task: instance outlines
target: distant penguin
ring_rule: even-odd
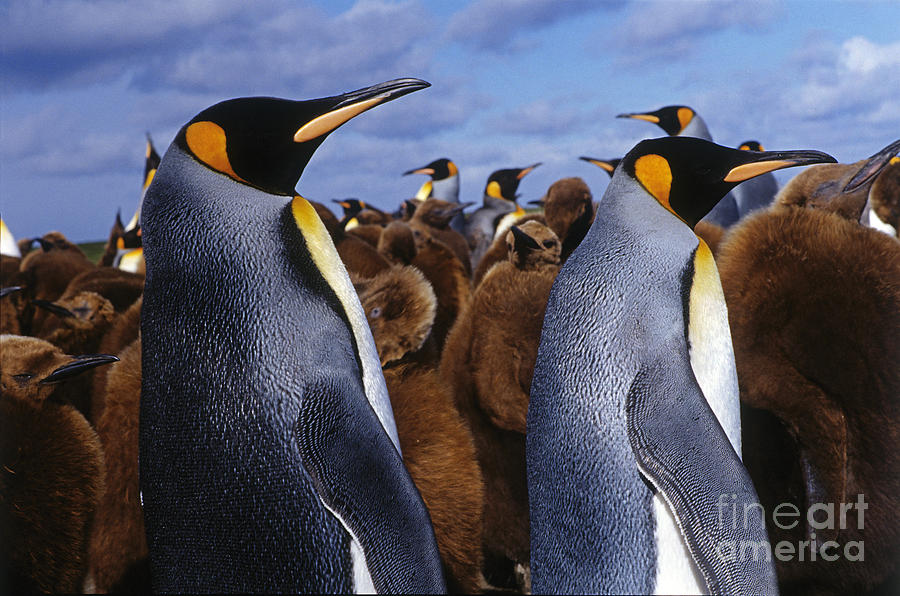
[[[482,257],[479,261],[476,269],[473,273],[472,280],[473,289],[477,287],[491,268],[498,263],[509,260],[508,245],[506,239],[507,234],[509,230],[501,237],[495,238],[487,252]],[[530,221],[535,221],[546,226],[546,221],[543,213],[529,213],[518,218],[515,225],[521,228],[526,223]]]
[[[581,178],[571,177],[555,181],[549,188],[546,194],[543,205],[546,222],[562,242],[561,255],[562,263],[566,260],[577,247],[586,235],[594,218],[593,196],[589,187]]]
[[[141,326],[143,356],[140,431],[140,476],[154,591],[379,592],[437,592],[445,590],[438,550],[428,513],[402,462],[397,434],[378,356],[362,308],[332,242],[313,205],[293,189],[313,153],[331,131],[365,110],[429,85],[417,79],[399,79],[340,95],[307,101],[259,97],[227,100],[204,110],[182,128],[164,156],[143,203],[142,222],[147,271]]]
[[[403,175],[418,174],[424,174],[430,176],[430,180],[423,185],[416,195],[417,199],[424,200],[432,198],[454,203],[459,203],[459,171],[455,163],[447,158],[440,158],[422,167],[406,171]],[[459,233],[463,233],[465,228],[465,219],[461,211],[450,221],[450,227]]]
[[[531,518],[531,568],[534,593],[775,593],[776,581],[771,560],[746,554],[745,542],[768,545],[765,523],[758,509],[744,505],[759,502],[751,481],[742,464],[738,391],[725,303],[712,255],[691,229],[737,182],[779,168],[834,160],[815,151],[751,153],[688,137],[669,137],[639,142],[622,160],[604,194],[589,233],[566,262],[555,281],[546,311],[531,391],[527,427],[528,484]],[[732,524],[731,506],[747,516]],[[734,557],[723,555],[722,548],[733,548]]]
[[[4,536],[0,546],[6,593],[82,593],[86,587],[88,539],[97,505],[104,487],[103,451],[97,435],[86,420],[75,408],[57,398],[57,391],[71,379],[91,369],[118,360],[110,355],[69,356],[48,342],[32,337],[4,335],[0,337],[0,417],[3,421],[3,431],[0,435],[0,523]]]
[[[439,350],[443,347],[446,337],[460,313],[467,305],[471,296],[471,280],[465,265],[447,245],[424,232],[412,230],[417,238],[417,250],[411,264],[421,271],[432,285],[437,298],[437,310],[432,332],[433,337]]]
[[[373,224],[380,224],[385,225],[392,220],[391,216],[370,204],[358,199],[351,198],[341,200],[333,199],[334,202],[341,206],[344,212],[344,216],[340,221],[345,230],[350,230],[360,225]]]
[[[629,118],[647,121],[656,124],[670,136],[683,136],[699,138],[709,141],[713,140],[705,122],[691,107],[680,105],[673,105],[664,107],[652,112],[620,114],[616,118]],[[714,206],[704,219],[708,222],[726,228],[738,221],[739,213],[736,198],[733,192],[729,192],[721,201]]]
[[[0,255],[9,256],[19,258],[22,256],[15,239],[4,221],[0,217]]]
[[[406,265],[411,264],[416,255],[417,250],[414,233],[407,223],[400,221],[394,221],[386,226],[380,235],[377,247],[378,252],[393,264]]]
[[[471,263],[469,247],[464,236],[451,227],[452,221],[467,206],[472,203],[456,204],[437,199],[429,199],[418,206],[408,223],[413,230],[424,233],[445,244],[460,260],[469,276],[471,276]]]
[[[895,237],[900,237],[900,158],[894,157],[881,173],[877,177],[870,190],[869,200],[870,204],[869,219],[868,225]]]
[[[615,169],[621,161],[621,158],[604,159],[582,156],[578,159],[580,159],[596,166],[602,169],[612,178]]]
[[[124,227],[125,232],[137,231],[140,227],[142,204],[148,189],[158,169],[161,159],[153,144],[151,136],[148,132],[146,136],[145,159],[145,163],[140,201],[137,209],[132,217]]]
[[[339,221],[327,207],[314,201],[309,201],[315,210],[329,234],[340,258],[344,266],[349,272],[365,277],[371,277],[390,266],[388,261],[381,256],[373,246],[361,238],[345,231]]]
[[[0,334],[18,335],[21,334],[21,324],[19,319],[20,315],[21,305],[14,295],[24,289],[20,286],[5,286],[0,289],[0,300],[2,300],[2,307],[0,307]]]
[[[482,205],[468,216],[465,229],[465,234],[471,254],[472,269],[476,268],[478,263],[493,241],[501,219],[510,212],[520,216],[526,213],[518,204],[516,192],[523,177],[542,164],[536,163],[524,168],[511,168],[497,170],[490,174],[484,188]]]
[[[457,407],[472,430],[485,483],[484,524],[485,574],[488,581],[498,587],[528,592],[529,542],[528,501],[525,464],[525,429],[528,398],[546,301],[559,266],[560,244],[555,234],[540,222],[529,221],[520,228],[514,225],[506,235],[508,259],[493,266],[473,294],[471,304],[460,316],[447,339],[441,362],[441,376],[453,392]]]
[[[739,220],[754,211],[766,208],[770,206],[778,192],[778,183],[773,174],[769,172],[750,179],[737,185],[732,192],[735,198]],[[754,140],[744,141],[738,148],[742,150],[760,152],[765,150],[759,142]]]

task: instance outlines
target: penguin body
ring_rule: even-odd
[[[0,255],[9,256],[19,258],[23,257],[19,249],[14,237],[1,217],[0,220]]]
[[[708,141],[714,141],[705,122],[696,111],[685,105],[673,105],[664,107],[652,112],[627,114],[621,114],[616,117],[637,119],[655,123],[669,135],[699,138]],[[738,221],[739,217],[739,211],[736,198],[733,192],[729,192],[721,201],[714,206],[704,219],[708,222],[726,228]]]
[[[142,316],[143,371],[140,434],[140,474],[155,591],[443,591],[440,561],[427,512],[401,460],[395,426],[375,347],[359,302],[316,208],[292,191],[303,168],[325,135],[351,117],[379,103],[427,86],[424,82],[406,78],[339,96],[299,103],[263,97],[233,100],[208,108],[187,124],[167,151],[145,199],[142,217],[147,270]]]
[[[547,224],[554,232],[562,242],[561,259],[563,263],[580,243],[587,233],[594,218],[594,208],[591,190],[581,178],[572,177],[558,180],[549,187],[544,200],[544,214]]]
[[[465,268],[467,276],[471,276],[471,267],[469,246],[464,236],[451,227],[453,221],[469,203],[461,204],[454,204],[438,199],[429,199],[418,206],[409,221],[409,225],[412,229],[435,239],[450,248]]]
[[[742,219],[751,212],[769,207],[772,203],[779,190],[778,183],[773,174],[769,172],[750,179],[736,186],[732,192],[734,196],[738,214],[738,219]],[[742,150],[755,151],[765,151],[758,141],[751,140],[741,144],[738,148]]]
[[[423,167],[407,171],[402,175],[417,174],[429,175],[431,179],[422,186],[416,194],[416,198],[422,200],[437,199],[453,203],[459,203],[459,170],[455,163],[447,158],[439,158]],[[449,224],[452,229],[460,233],[464,233],[466,221],[464,215],[460,212],[453,217]]]
[[[473,274],[472,281],[473,289],[477,287],[491,268],[495,265],[509,259],[508,250],[508,246],[506,240],[506,233],[501,237],[495,238],[487,252],[482,257],[479,261],[476,269]],[[529,221],[534,221],[547,225],[543,213],[531,213],[518,218],[516,225],[520,227]]]
[[[769,169],[832,159],[818,152],[750,154],[693,138],[663,138],[640,142],[622,160],[601,200],[591,229],[557,276],[548,302],[532,386],[527,429],[528,486],[531,517],[532,577],[534,592],[666,593],[705,592],[775,592],[772,562],[748,556],[731,562],[716,554],[722,544],[767,543],[765,524],[758,509],[750,508],[746,524],[723,523],[715,511],[720,495],[730,495],[738,510],[759,500],[740,459],[739,402],[725,306],[712,254],[691,229],[735,183]]]

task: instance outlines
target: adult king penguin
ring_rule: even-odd
[[[430,176],[430,180],[421,187],[416,197],[423,200],[434,198],[454,203],[459,203],[459,170],[455,163],[447,158],[439,158],[422,167],[406,171],[403,175],[418,174],[424,174]],[[450,227],[460,233],[464,233],[465,227],[465,216],[460,212],[450,221]]]
[[[293,190],[305,166],[328,133],[367,109],[429,85],[417,79],[400,79],[332,97],[300,102],[263,97],[228,100],[202,111],[182,128],[164,156],[143,204],[142,217],[147,273],[142,315],[143,365],[140,429],[140,477],[155,592],[239,591],[292,592],[432,592],[444,590],[441,565],[429,516],[401,460],[395,425],[374,342],[350,280],[314,207]]]
[[[764,521],[757,507],[743,508],[759,500],[741,461],[738,389],[724,298],[711,252],[691,229],[736,183],[769,170],[834,160],[825,154],[812,151],[752,153],[723,147],[696,138],[670,137],[642,141],[623,158],[601,200],[591,230],[565,263],[554,284],[547,307],[531,390],[527,424],[527,457],[531,528],[531,568],[534,593],[774,593],[776,585]]]

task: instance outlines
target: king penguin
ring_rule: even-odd
[[[682,136],[699,138],[709,141],[713,139],[705,122],[695,110],[687,106],[681,105],[672,105],[664,107],[652,112],[619,114],[616,118],[629,118],[641,120],[657,124],[661,128],[670,136]],[[705,221],[726,228],[735,223],[739,218],[739,214],[736,199],[734,193],[728,193],[722,200],[718,202],[706,216]]]
[[[766,173],[750,179],[736,186],[733,192],[735,199],[738,215],[738,219],[742,219],[751,212],[769,207],[775,199],[779,189],[778,182],[772,173]],[[740,150],[761,152],[766,150],[759,142],[754,140],[749,140],[738,146]]]
[[[140,476],[154,591],[378,592],[437,592],[445,589],[440,559],[428,513],[405,468],[377,352],[354,288],[314,207],[293,189],[313,153],[331,131],[365,110],[430,85],[418,79],[397,79],[341,95],[306,101],[259,97],[232,99],[207,108],[183,126],[165,154],[145,198],[142,216],[147,273],[142,315],[142,391],[140,407]]]
[[[764,521],[757,507],[743,507],[759,500],[741,459],[738,389],[724,298],[712,254],[691,229],[737,182],[779,168],[834,160],[816,151],[752,153],[719,146],[701,139],[668,137],[641,141],[622,159],[600,203],[592,227],[558,274],[549,298],[531,389],[527,423],[527,459],[531,528],[531,568],[534,593],[775,593],[776,581],[769,553],[769,546]]]
[[[460,183],[458,168],[454,162],[447,158],[439,158],[422,167],[406,171],[403,175],[418,174],[424,174],[430,176],[430,180],[424,184],[416,194],[416,198],[423,200],[434,198],[454,203],[459,203],[459,187]],[[460,233],[464,233],[465,225],[464,215],[460,213],[451,220],[450,227]]]

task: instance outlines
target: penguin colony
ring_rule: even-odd
[[[700,114],[685,105],[620,115],[657,124],[669,136],[640,142],[619,159],[579,158],[607,172],[610,185],[597,201],[582,178],[562,178],[537,199],[519,202],[518,185],[540,163],[497,170],[488,178],[480,205],[468,214],[459,194],[460,167],[447,157],[405,172],[429,176],[414,197],[398,197],[392,214],[361,198],[331,199],[341,213],[302,196],[301,173],[329,132],[366,110],[429,86],[418,79],[399,79],[340,95],[304,101],[244,97],[215,104],[187,121],[161,159],[148,135],[139,207],[126,225],[117,213],[104,252],[96,264],[58,231],[18,242],[1,221],[0,336],[3,416],[1,498],[4,591],[88,592],[211,591],[321,592],[890,593],[900,579],[900,458],[900,239],[900,141],[850,165],[817,151],[764,151],[758,141],[716,146]],[[772,170],[810,165],[779,192]],[[771,513],[786,504],[800,512],[789,527]],[[865,558],[828,555],[864,542]],[[836,507],[830,527],[806,512]],[[785,543],[798,550],[793,557],[770,556]]]

